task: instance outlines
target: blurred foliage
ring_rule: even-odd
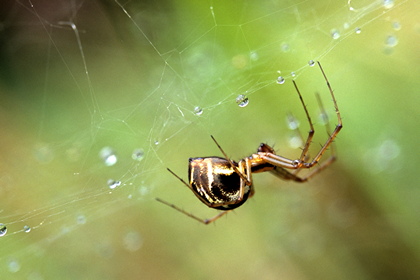
[[[419,1],[276,1],[264,2],[130,1],[120,4],[116,1],[33,1],[33,6],[17,1],[5,1],[0,12],[0,123],[2,130],[0,172],[0,222],[7,226],[8,232],[0,238],[1,249],[0,268],[7,279],[365,279],[419,279],[419,192],[417,170],[419,159],[417,119],[420,101],[419,62],[420,24],[416,16]],[[214,135],[227,153],[237,160],[253,153],[261,142],[273,144],[278,154],[294,158],[301,152],[290,147],[289,139],[294,133],[287,129],[286,114],[292,112],[300,121],[304,136],[308,127],[291,79],[295,79],[315,121],[316,136],[311,151],[312,156],[327,136],[317,116],[319,111],[314,93],[319,92],[330,115],[330,126],[336,122],[327,87],[318,68],[307,65],[310,59],[320,60],[336,95],[345,126],[335,142],[339,160],[308,183],[284,182],[267,173],[254,175],[256,195],[243,206],[212,224],[205,226],[154,200],[159,196],[203,218],[217,215],[215,210],[205,208],[183,184],[165,170],[169,167],[186,180],[187,157],[221,155],[208,135]],[[111,147],[119,157],[116,166],[106,166],[98,155],[103,147]],[[234,102],[239,93],[249,97],[249,105],[241,108]],[[132,160],[131,153],[140,147],[145,154],[141,161]],[[122,181],[113,191],[107,187],[109,179]],[[285,78],[284,85],[275,83],[279,75]],[[203,110],[201,116],[193,113],[197,105]],[[24,233],[24,225],[32,226],[30,232]]]

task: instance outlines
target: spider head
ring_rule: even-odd
[[[260,158],[259,159],[258,153],[266,153],[275,154],[275,152],[273,148],[267,144],[263,143],[261,143],[257,150],[257,154],[252,155],[252,161],[253,163],[251,169],[252,173],[259,173],[269,171],[275,169],[275,166],[271,164],[266,162]]]
[[[267,144],[263,143],[262,142],[258,148],[257,152],[270,153],[275,154],[275,152],[273,148]]]

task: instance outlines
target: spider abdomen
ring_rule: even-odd
[[[222,210],[228,210],[236,208],[243,204],[249,196],[249,187],[245,188],[242,200],[240,194],[241,177],[236,173],[234,169],[226,158],[216,157],[203,157],[199,158],[189,158],[189,181],[192,189],[196,196],[209,207]],[[238,166],[237,162],[231,161],[237,168]]]

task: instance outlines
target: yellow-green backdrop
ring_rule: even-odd
[[[1,4],[0,19],[0,227],[0,270],[3,279],[419,279],[419,184],[418,179],[419,153],[420,29],[418,1],[284,1],[27,1],[11,0]],[[286,116],[292,113],[300,122],[299,130],[305,138],[309,128],[291,80],[295,78],[315,124],[315,136],[309,153],[312,157],[327,138],[314,93],[320,94],[332,127],[337,123],[328,89],[319,68],[309,66],[311,60],[320,61],[333,88],[343,119],[344,127],[334,143],[338,161],[305,184],[282,181],[268,173],[253,175],[256,194],[241,207],[207,227],[156,201],[156,196],[205,219],[218,213],[203,204],[177,179],[165,170],[170,168],[187,181],[188,157],[222,156],[209,135],[214,136],[232,159],[238,160],[254,153],[260,143],[268,143],[283,157],[298,158],[301,147],[294,147],[291,138],[299,132],[289,130]],[[240,94],[248,98],[248,106],[240,107],[235,101]]]

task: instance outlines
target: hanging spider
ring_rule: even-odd
[[[204,220],[176,206],[161,199],[155,198],[159,201],[200,222],[206,224],[213,222],[229,212],[245,203],[248,198],[253,196],[254,190],[252,183],[252,173],[257,173],[269,171],[284,180],[292,180],[298,182],[304,182],[328,166],[336,159],[334,150],[331,151],[331,156],[325,161],[319,164],[319,162],[324,153],[333,142],[342,127],[342,121],[335,97],[332,89],[320,63],[318,62],[319,67],[324,77],[331,95],[338,121],[334,130],[316,155],[310,160],[308,160],[308,151],[314,135],[314,127],[304,101],[295,81],[293,83],[305,112],[310,128],[308,136],[299,158],[294,160],[275,154],[274,149],[266,144],[262,144],[258,147],[257,152],[237,162],[230,159],[212,135],[211,137],[223,155],[225,157],[201,157],[189,159],[189,184],[168,168],[168,171],[181,181],[184,185],[191,189],[198,199],[209,207],[224,211],[213,217]],[[304,169],[308,169],[316,165],[316,167],[303,177],[298,176],[298,172]],[[321,102],[320,104],[321,110],[323,110]],[[287,169],[294,170],[292,172]]]

